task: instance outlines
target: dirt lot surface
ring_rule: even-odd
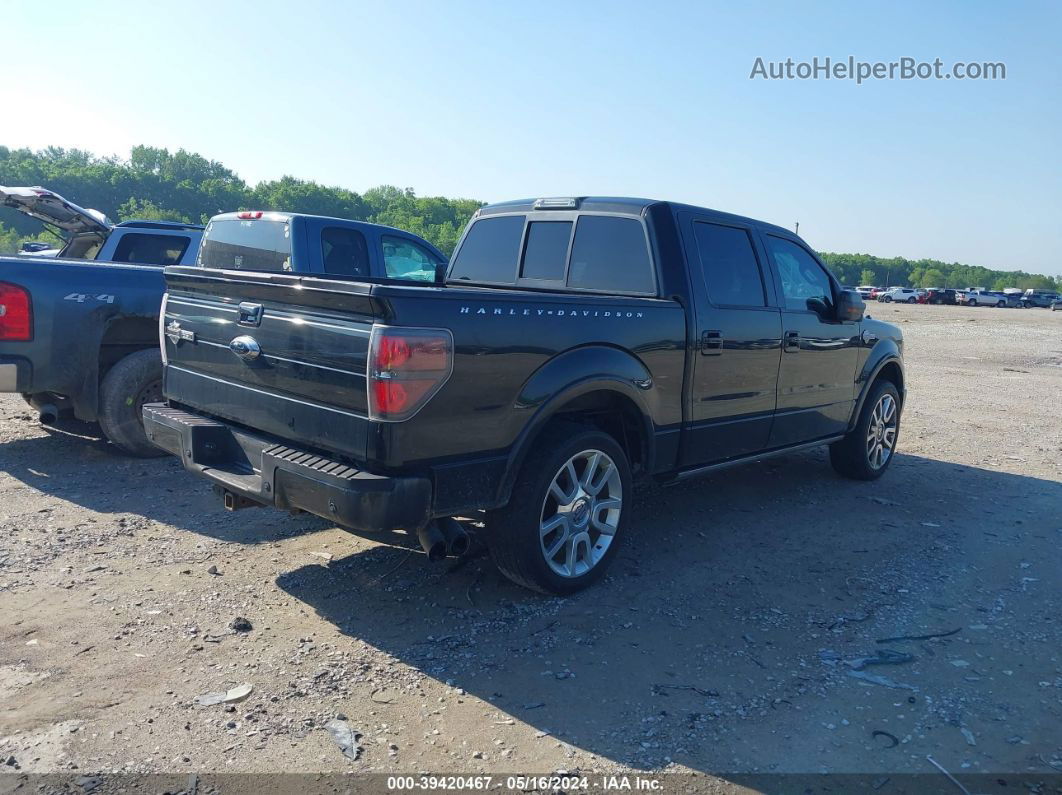
[[[124,459],[86,428],[44,429],[17,395],[0,397],[0,768],[10,772],[365,771],[402,772],[701,771],[727,778],[750,772],[854,772],[881,775],[881,792],[892,792],[889,775],[936,772],[927,755],[956,775],[1062,772],[1062,312],[874,305],[871,314],[900,324],[906,336],[909,396],[896,459],[884,479],[869,485],[835,477],[824,450],[772,459],[676,486],[642,488],[630,542],[605,583],[570,599],[543,598],[509,584],[483,557],[429,566],[420,554],[359,539],[315,518],[257,509],[225,514],[208,485],[184,473],[174,459]],[[325,726],[337,718],[361,736],[347,759]],[[201,705],[196,698],[247,684],[254,690],[235,704]]]

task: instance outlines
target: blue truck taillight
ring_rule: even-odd
[[[25,289],[16,285],[0,282],[0,340],[9,341],[30,341],[33,335],[32,312],[32,304],[29,292]]]

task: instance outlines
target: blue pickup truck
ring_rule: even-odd
[[[143,434],[141,406],[161,399],[160,314],[164,285],[162,267],[167,264],[189,264],[234,271],[309,273],[320,278],[431,283],[440,278],[448,258],[425,240],[402,230],[369,223],[289,213],[248,211],[217,215],[203,228],[182,227],[182,231],[193,235],[177,261],[148,264],[72,259],[71,243],[86,231],[71,232],[60,258],[0,257],[0,392],[21,392],[46,425],[67,413],[83,421],[98,422],[106,437],[125,452],[139,457],[162,454]],[[173,226],[154,222],[131,222],[107,228],[107,235],[133,233],[157,237],[178,232]],[[96,251],[120,253],[106,237]]]

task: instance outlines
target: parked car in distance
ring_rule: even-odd
[[[1010,308],[1024,308],[1024,304],[1022,300],[1022,296],[1019,294],[998,292],[997,295],[1003,300],[1003,304],[996,304]]]
[[[21,256],[132,263],[150,265],[190,264],[194,263],[203,225],[172,222],[133,220],[115,224],[102,213],[96,210],[82,208],[69,202],[57,194],[41,187],[0,187],[0,204],[14,209],[45,224],[65,239],[64,245],[54,254],[48,249]]]
[[[1027,307],[1035,307],[1044,308],[1051,307],[1052,303],[1061,297],[1058,293],[1051,291],[1027,289],[1022,298],[1022,303]]]
[[[926,299],[927,303],[940,305],[945,304],[952,305],[956,305],[956,290],[952,288],[942,288],[932,287],[927,289]]]
[[[21,243],[18,253],[20,256],[53,258],[58,255],[60,249],[49,243],[34,241],[29,241]]]
[[[968,289],[956,292],[956,301],[967,306],[993,306],[1002,307],[1006,305],[1006,301],[1002,295],[979,289]]]
[[[858,286],[855,288],[857,293],[865,300],[869,300],[872,292],[877,289],[881,289],[874,286],[868,285],[864,285],[862,286]]]
[[[600,578],[630,533],[634,475],[673,481],[784,451],[829,444],[832,465],[845,476],[869,480],[880,477],[893,458],[905,392],[900,329],[866,316],[859,295],[844,291],[809,246],[787,229],[698,207],[643,199],[586,197],[513,201],[479,209],[467,226],[442,286],[177,267],[167,269],[163,322],[165,403],[144,406],[147,436],[180,458],[186,469],[215,483],[228,509],[262,505],[309,511],[347,528],[384,539],[402,531],[415,535],[431,560],[467,549],[467,533],[454,518],[486,512],[484,540],[500,570],[520,584],[549,593],[571,593]]]
[[[877,300],[884,303],[897,302],[909,303],[913,304],[918,302],[918,294],[916,290],[912,288],[894,287],[881,292],[878,296]]]
[[[164,454],[144,436],[141,406],[161,400],[162,367],[158,321],[165,286],[161,267],[136,267],[129,263],[151,261],[164,251],[166,261],[192,265],[198,260],[240,271],[252,269],[307,272],[323,278],[354,278],[359,274],[385,282],[382,273],[393,273],[402,280],[433,280],[445,257],[428,242],[407,232],[362,222],[283,213],[230,213],[212,218],[208,228],[136,220],[111,227],[99,252],[123,258],[121,262],[56,259],[33,263],[21,258],[0,258],[0,332],[0,392],[21,392],[46,425],[67,413],[87,422],[98,422],[106,437],[127,454],[147,457]]]
[[[888,289],[883,287],[873,287],[869,294],[869,300],[877,300],[880,295]]]

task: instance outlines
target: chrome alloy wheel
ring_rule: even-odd
[[[894,450],[898,426],[897,402],[891,394],[883,394],[874,409],[871,415],[866,442],[866,447],[868,462],[871,468],[876,470],[882,468],[889,459]]]
[[[601,561],[615,537],[622,511],[622,483],[619,471],[613,461],[606,453],[593,449],[580,452],[570,458],[554,476],[543,502],[540,520],[540,545],[543,556],[553,572],[562,577],[575,578],[585,574]]]

